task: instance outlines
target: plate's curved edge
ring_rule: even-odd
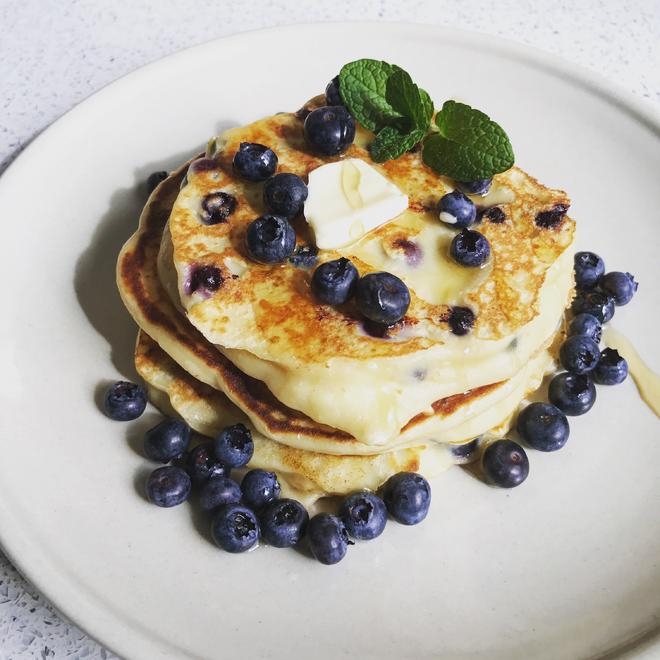
[[[0,192],[9,173],[14,174],[20,167],[20,163],[47,139],[51,128],[56,125],[61,126],[74,119],[81,106],[85,106],[118,85],[126,84],[135,78],[149,73],[152,68],[164,66],[173,58],[180,58],[215,46],[250,37],[255,38],[272,33],[280,33],[292,30],[344,29],[349,26],[396,32],[403,29],[410,29],[432,33],[442,33],[444,41],[470,45],[476,48],[525,58],[539,68],[561,76],[587,88],[602,98],[614,103],[618,108],[632,114],[648,127],[660,135],[660,112],[647,101],[637,96],[618,83],[608,80],[587,68],[548,51],[501,36],[477,31],[411,22],[390,22],[355,21],[347,22],[299,23],[244,31],[235,34],[213,39],[190,46],[150,62],[104,85],[77,103],[34,137],[0,175]]]
[[[188,660],[194,660],[194,656],[174,647],[167,641],[168,650],[163,646],[164,640],[155,637],[148,631],[140,628],[133,622],[120,616],[117,610],[90,593],[69,576],[59,572],[43,553],[38,562],[42,572],[28,570],[19,558],[21,550],[34,548],[34,544],[15,538],[16,542],[12,547],[5,542],[5,534],[0,533],[0,549],[10,561],[22,577],[36,587],[62,619],[81,629],[95,641],[121,658],[139,657],[148,658],[177,658]],[[97,608],[106,610],[92,622],[87,617],[90,613],[91,602],[95,602]],[[7,528],[6,523],[12,514],[0,506],[0,518],[3,531]],[[109,616],[114,619],[112,625],[114,631],[121,630],[121,635],[113,635],[101,621]],[[48,575],[49,587],[42,590],[40,578],[33,576],[42,573]],[[53,570],[48,569],[48,565],[53,566]]]
[[[102,102],[107,94],[148,74],[153,68],[166,66],[174,58],[193,56],[198,52],[222,46],[230,47],[232,41],[260,37],[267,34],[303,30],[345,30],[347,26],[364,29],[397,32],[401,30],[421,31],[441,36],[445,41],[528,61],[536,67],[570,81],[577,86],[585,88],[630,115],[660,136],[660,113],[643,99],[632,94],[619,84],[607,80],[588,69],[549,52],[499,36],[473,31],[414,23],[356,21],[346,22],[303,23],[251,30],[197,44],[148,63],[107,84],[76,104],[30,141],[0,176],[0,194],[11,185],[12,179],[21,175],[22,166],[43,148],[48,148],[48,141],[55,134],[50,130],[55,126],[64,129],[92,104]],[[189,654],[123,618],[118,611],[67,576],[45,568],[51,563],[44,552],[37,561],[23,562],[21,558],[25,550],[34,550],[34,544],[28,542],[19,531],[9,533],[14,515],[2,505],[4,498],[0,498],[0,548],[24,577],[39,589],[57,611],[96,640],[118,655],[134,655],[136,650],[146,653],[144,657],[193,658]],[[641,660],[660,650],[660,625],[592,660]],[[96,616],[86,606],[91,600],[99,604]],[[111,634],[120,630],[123,636]],[[20,530],[20,525],[16,524],[13,530]],[[126,638],[130,630],[130,643]]]
[[[594,657],[589,660],[651,660],[657,657],[660,646],[660,626],[654,626],[654,627],[625,642],[617,647],[603,654]]]

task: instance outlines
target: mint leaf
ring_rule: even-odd
[[[434,110],[433,103],[425,90],[419,88],[412,80],[409,74],[397,66],[382,61],[363,59],[346,64],[341,70],[339,76],[339,88],[342,99],[351,113],[361,125],[377,134],[370,148],[372,157],[377,162],[383,162],[399,157],[422,140],[428,129]]]
[[[436,172],[453,178],[459,181],[469,181],[482,178],[488,178],[511,167],[514,162],[514,154],[508,137],[502,128],[485,114],[467,105],[453,101],[446,101],[434,120],[440,132],[432,135],[424,142],[423,161]]]
[[[370,146],[370,151],[372,159],[376,162],[380,163],[398,158],[413,147],[422,140],[426,132],[425,129],[415,129],[408,133],[402,133],[397,129],[390,126],[386,126],[378,132],[375,139]]]
[[[432,103],[430,113],[428,103],[430,99],[424,91],[426,97],[423,101],[421,91],[413,81],[408,73],[400,69],[391,74],[387,80],[386,87],[386,98],[390,105],[403,116],[408,125],[404,127],[408,130],[427,130],[432,116]]]
[[[396,111],[386,99],[386,89],[388,77],[400,68],[385,62],[368,59],[362,59],[343,65],[339,75],[339,84],[340,94],[349,111],[362,126],[374,132],[402,116],[400,112]]]
[[[428,117],[426,124],[426,128],[430,122],[433,115],[434,110],[434,106],[433,102],[428,93],[423,89],[419,87],[420,96],[424,112]]]

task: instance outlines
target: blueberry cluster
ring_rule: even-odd
[[[349,259],[343,257],[322,264],[315,269],[311,281],[311,289],[318,301],[324,304],[337,305],[343,304],[354,298],[357,309],[366,320],[382,326],[389,326],[395,324],[405,316],[411,302],[409,289],[401,279],[389,272],[373,272],[360,277],[357,269]]]
[[[602,324],[610,321],[614,314],[616,306],[625,305],[632,299],[639,285],[631,274],[614,271],[605,274],[605,265],[602,258],[592,252],[577,252],[574,259],[574,266],[577,294],[572,306],[574,316],[568,328],[568,337],[560,349],[560,361],[566,372],[556,375],[549,385],[549,400],[567,415],[580,415],[589,411],[595,402],[596,394],[594,382],[603,385],[612,385],[620,383],[627,377],[628,369],[626,361],[616,350],[607,347],[601,352],[599,345],[602,334]]]
[[[296,234],[289,221],[301,211],[308,194],[307,186],[300,177],[292,173],[282,172],[276,174],[278,158],[275,152],[265,145],[257,143],[242,142],[233,157],[232,164],[234,173],[244,180],[254,183],[264,182],[263,193],[263,200],[268,212],[253,221],[248,227],[246,238],[246,251],[253,260],[266,264],[281,263],[291,256],[295,248]],[[206,225],[214,225],[227,222],[238,206],[238,202],[235,196],[226,191],[215,191],[206,195],[202,200],[199,213],[199,220]],[[202,158],[192,161],[188,173],[217,168],[218,162],[209,158]],[[187,184],[187,174],[182,182],[182,186]]]
[[[279,159],[273,150],[262,144],[245,142],[240,144],[232,162],[234,172],[240,177],[251,182],[264,182],[263,199],[269,213],[256,219],[249,225],[246,236],[246,249],[249,256],[258,263],[271,264],[282,263],[294,253],[296,238],[295,231],[289,221],[301,211],[308,194],[307,186],[299,176],[286,172],[275,174]],[[308,113],[304,121],[304,134],[306,142],[312,151],[325,156],[336,156],[346,151],[353,142],[355,135],[355,120],[341,103],[337,87],[334,95],[328,94],[335,102]],[[307,267],[305,263],[293,260],[292,264]]]
[[[555,451],[562,448],[568,440],[570,430],[567,416],[583,415],[592,408],[596,399],[596,383],[602,385],[615,385],[624,381],[628,373],[627,361],[615,350],[607,347],[601,351],[602,324],[607,322],[613,317],[615,306],[629,303],[638,287],[631,273],[611,272],[606,274],[603,259],[591,252],[580,252],[575,255],[575,279],[578,292],[572,308],[575,314],[568,327],[568,335],[560,349],[560,361],[565,370],[552,378],[548,392],[549,403],[541,402],[530,403],[518,416],[517,429],[520,436],[529,447],[546,452]],[[506,487],[516,486],[526,478],[529,470],[529,462],[523,447],[510,440],[497,440],[483,452],[482,464],[487,480],[496,485]]]
[[[468,228],[483,218],[483,214],[478,214],[476,205],[464,194],[463,190],[471,194],[487,194],[493,179],[473,181],[459,184],[461,188],[445,195],[439,200],[438,207],[439,217],[441,221],[460,230],[451,242],[450,249],[451,256],[458,264],[473,268],[484,266],[490,255],[490,244],[484,235]]]
[[[148,500],[161,507],[176,506],[189,499],[193,489],[197,490],[201,510],[212,514],[211,529],[212,538],[219,547],[231,553],[243,552],[255,546],[261,536],[276,547],[286,547],[297,543],[303,536],[308,520],[307,512],[301,504],[293,500],[279,500],[281,488],[275,473],[253,468],[246,472],[240,484],[231,477],[231,470],[246,466],[255,451],[251,431],[241,423],[224,428],[213,441],[201,443],[188,452],[191,434],[189,426],[182,421],[166,419],[144,435],[144,455],[151,460],[174,464],[156,469],[149,477],[146,486]]]
[[[230,553],[244,552],[256,546],[259,540],[279,549],[299,544],[306,535],[312,556],[324,564],[334,564],[342,560],[353,540],[372,540],[382,533],[389,515],[400,524],[415,525],[427,516],[431,498],[430,485],[420,474],[401,472],[391,477],[382,488],[381,496],[369,491],[356,492],[345,498],[336,515],[321,513],[311,518],[303,505],[294,499],[280,498],[281,487],[275,473],[260,469],[246,471],[240,483],[230,476],[232,470],[246,467],[254,454],[254,444],[250,430],[241,423],[224,428],[213,441],[203,442],[190,449],[192,431],[184,421],[167,418],[146,432],[143,441],[143,453],[149,460],[164,464],[149,475],[146,485],[147,498],[155,505],[165,508],[177,506],[190,499],[193,490],[197,491],[200,508],[211,515],[211,536],[218,547]],[[121,381],[110,387],[105,395],[104,410],[111,419],[124,421],[137,418],[146,408],[146,396],[143,388],[136,384]]]
[[[247,254],[255,261],[265,264],[273,264],[282,263],[294,253],[296,242],[296,233],[290,222],[301,210],[308,194],[307,186],[300,177],[292,173],[283,172],[275,174],[279,159],[273,150],[262,144],[242,142],[232,161],[234,172],[240,177],[251,182],[265,182],[263,190],[263,201],[269,212],[253,220],[247,228],[245,243]]]
[[[335,564],[343,559],[354,540],[371,540],[383,533],[389,515],[400,524],[413,525],[420,523],[427,515],[431,500],[431,491],[429,483],[420,474],[409,472],[402,472],[391,476],[381,489],[381,495],[368,491],[357,492],[346,497],[340,506],[337,515],[322,513],[315,515],[309,522],[307,533],[310,551],[318,561],[327,565]]]
[[[633,297],[638,288],[638,284],[630,273],[614,271],[605,274],[605,264],[601,257],[592,252],[583,251],[576,253],[574,260],[575,280],[578,293],[573,302],[572,309],[574,314],[587,313],[593,315],[602,323],[609,322],[614,315],[615,307],[628,304]]]
[[[492,179],[482,179],[469,182],[456,182],[459,188],[441,197],[438,204],[439,219],[446,224],[460,230],[453,239],[450,245],[450,255],[457,264],[470,268],[480,268],[488,261],[491,252],[489,242],[483,234],[469,227],[485,219],[496,224],[504,221],[505,215],[501,208],[495,207],[484,209],[479,212],[475,204],[466,194],[486,195],[492,184]],[[465,335],[471,330],[475,320],[473,312],[467,308],[457,308],[461,310],[460,320],[464,321],[467,314],[470,323],[456,323],[458,317],[453,310],[448,322],[451,331],[458,335]]]
[[[344,500],[337,515],[319,514],[310,519],[304,505],[293,499],[280,499],[281,487],[275,473],[259,469],[252,469],[245,473],[240,484],[230,476],[231,469],[246,467],[253,454],[254,446],[250,431],[241,423],[223,429],[213,442],[206,442],[187,452],[191,431],[184,422],[165,420],[145,434],[144,451],[147,457],[161,462],[176,461],[182,464],[157,468],[147,480],[147,496],[155,504],[165,507],[178,505],[189,498],[193,486],[198,487],[200,508],[212,515],[211,534],[216,544],[225,551],[234,553],[243,552],[255,547],[260,539],[272,546],[280,548],[295,546],[307,535],[311,553],[323,564],[335,564],[344,557],[352,539],[368,540],[382,534],[389,513],[402,524],[416,524],[426,516],[430,500],[430,488],[424,477],[411,473],[401,473],[391,478],[384,487],[384,500],[370,492],[355,493]]]

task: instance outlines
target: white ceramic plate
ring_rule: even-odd
[[[412,25],[354,24],[301,26],[247,34],[194,48],[146,67],[101,91],[69,113],[30,146],[0,181],[3,252],[0,268],[5,295],[0,347],[2,358],[0,433],[0,535],[5,552],[60,610],[117,653],[133,658],[303,657],[568,658],[591,658],[617,652],[658,654],[653,639],[660,615],[660,431],[657,418],[642,404],[631,381],[618,388],[601,388],[592,414],[571,421],[572,437],[558,454],[530,453],[532,475],[514,491],[491,489],[457,468],[433,482],[434,502],[428,519],[416,529],[391,524],[380,539],[353,548],[343,564],[327,569],[295,551],[263,549],[242,557],[223,554],[206,540],[206,522],[191,518],[189,508],[158,510],[139,495],[147,463],[136,451],[142,431],[156,419],[153,411],[131,424],[111,423],[95,407],[101,385],[120,376],[133,377],[132,352],[135,329],[114,288],[114,261],[121,244],[133,230],[145,194],[142,183],[151,171],[175,166],[198,151],[212,133],[277,111],[294,109],[322,88],[344,62],[366,55],[402,64],[438,103],[456,97],[485,110],[507,129],[520,164],[546,184],[569,190],[579,228],[579,246],[600,252],[611,269],[632,269],[642,284],[634,304],[617,311],[614,325],[630,336],[650,365],[660,363],[658,298],[660,123],[641,104],[548,55],[487,36]]]

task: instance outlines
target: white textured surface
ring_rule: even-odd
[[[105,84],[143,64],[187,46],[217,37],[250,29],[294,22],[357,20],[401,20],[452,25],[510,37],[550,51],[596,71],[660,107],[660,56],[657,45],[660,34],[660,1],[638,0],[633,2],[586,0],[576,3],[505,0],[488,4],[477,0],[436,0],[403,2],[336,0],[332,3],[305,3],[295,0],[277,2],[197,0],[162,0],[158,3],[129,1],[106,3],[96,0],[44,3],[37,0],[0,0],[0,104],[0,172],[28,141],[69,108]],[[0,555],[0,658],[113,658],[76,628],[64,622]]]

